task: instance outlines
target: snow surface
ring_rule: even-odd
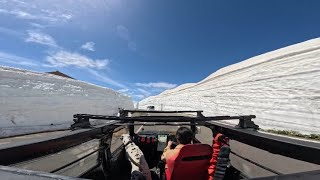
[[[0,67],[0,137],[45,130],[63,129],[69,127],[73,122],[73,114],[81,113],[111,115],[116,115],[118,112],[118,108],[133,109],[133,103],[131,98],[110,89],[79,81],[45,73],[40,73],[6,67]]]
[[[254,122],[264,129],[280,129],[293,130],[305,133],[320,133],[320,38],[317,38],[257,56],[246,60],[239,63],[228,66],[217,71],[198,83],[182,85],[174,89],[168,90],[156,96],[149,97],[139,102],[139,108],[145,108],[150,105],[155,105],[156,109],[160,109],[162,104],[164,110],[204,110],[204,115],[244,115],[253,114],[257,116]]]

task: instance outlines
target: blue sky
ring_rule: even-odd
[[[269,51],[310,39],[319,37],[320,33],[320,1],[275,0],[261,1],[245,0],[225,1],[205,0],[201,1],[169,0],[89,0],[85,1],[73,0],[38,0],[34,1],[28,0],[0,0],[0,65],[10,66],[44,72],[58,70],[78,79],[114,89],[128,94],[136,101],[182,84],[192,82],[197,82],[219,69],[223,67]]]

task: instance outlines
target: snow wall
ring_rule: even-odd
[[[73,122],[73,115],[79,113],[110,115],[116,115],[118,112],[118,108],[133,109],[133,103],[130,97],[126,96],[107,88],[101,87],[83,82],[58,76],[45,73],[39,73],[5,67],[0,67],[0,137],[33,132],[38,131],[68,128]]]
[[[246,60],[239,63],[228,66],[217,71],[198,83],[185,84],[173,89],[165,91],[159,95],[150,97],[139,102],[139,108],[145,108],[150,105],[154,105],[156,109],[171,110],[204,110],[204,115],[247,115],[252,114],[258,116],[254,121],[263,129],[277,129],[294,130],[303,133],[320,133],[320,38],[317,38],[260,55]]]

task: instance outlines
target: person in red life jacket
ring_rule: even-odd
[[[191,144],[194,137],[194,135],[190,128],[184,127],[179,127],[176,133],[176,137],[178,144],[174,149],[171,149],[171,147],[173,143],[173,141],[168,141],[166,148],[164,148],[163,153],[161,157],[161,160],[165,162],[167,158],[168,159],[176,155],[177,155],[182,147],[187,144]]]
[[[208,173],[209,177],[208,180],[212,180],[223,179],[223,177],[225,173],[228,159],[229,159],[230,148],[229,145],[229,140],[225,135],[218,133],[213,140],[213,146],[212,144],[213,150],[213,152],[212,157],[210,161],[210,165],[208,169]],[[219,167],[219,171],[220,172],[216,173],[217,169],[218,166]],[[221,162],[217,162],[220,158]]]

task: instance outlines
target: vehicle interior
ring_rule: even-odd
[[[208,179],[208,168],[211,162],[216,146],[211,144],[215,136],[223,134],[224,138],[236,140],[267,151],[273,153],[313,163],[320,164],[320,157],[312,154],[319,154],[320,150],[319,144],[268,134],[260,133],[256,124],[251,120],[255,118],[255,115],[241,116],[219,116],[207,117],[202,115],[202,111],[165,111],[143,110],[120,110],[118,116],[111,116],[80,114],[74,115],[74,122],[70,131],[54,136],[34,138],[30,142],[23,138],[23,142],[13,145],[1,146],[0,152],[1,158],[1,165],[0,172],[16,179],[22,179],[28,176],[33,179],[71,179],[75,177],[89,179],[151,179],[191,179]],[[237,154],[233,146],[225,148],[220,146],[215,170],[214,179],[253,179],[233,165],[233,161],[229,157],[229,153],[240,157],[245,161],[250,161],[249,157],[243,157]],[[165,164],[160,158],[169,140],[176,142],[175,135],[176,129],[181,126],[189,127],[196,134],[192,144],[184,146],[174,160]],[[274,173],[274,176],[263,177],[254,179],[315,179],[319,178],[319,171],[304,172],[293,174],[277,174],[277,170],[265,167],[257,162],[251,162]],[[218,122],[222,120],[239,121],[236,126],[226,125]],[[200,135],[204,128],[210,129],[211,135],[204,138]],[[58,157],[64,157],[65,161],[57,162],[52,160]],[[174,170],[170,172],[166,171],[166,166]],[[85,153],[78,153],[79,149],[83,149]],[[50,164],[45,170],[43,164]],[[198,139],[207,140],[203,143]],[[96,121],[104,122],[98,124]]]

